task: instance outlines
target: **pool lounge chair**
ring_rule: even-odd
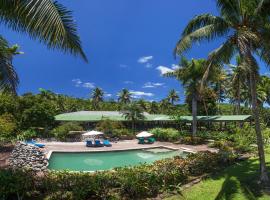
[[[36,143],[36,141],[32,139],[33,140],[27,141],[26,140],[26,144],[33,145],[40,148],[44,148],[46,146],[44,145],[46,144]]]
[[[104,140],[103,143],[103,145],[107,147],[111,147],[112,145],[109,140]]]
[[[155,142],[155,138],[151,137],[150,137],[147,139],[148,143],[149,144],[153,144]]]
[[[103,147],[104,145],[99,141],[101,140],[95,140],[94,148],[95,147]]]
[[[86,143],[86,147],[94,147],[94,146],[91,140],[87,140]]]
[[[138,138],[138,144],[145,144],[144,138]]]

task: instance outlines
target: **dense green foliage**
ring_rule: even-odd
[[[103,171],[94,173],[57,171],[48,172],[45,176],[39,177],[35,176],[29,172],[5,170],[0,171],[0,199],[10,199],[14,197],[29,199],[39,199],[44,198],[48,200],[57,199],[69,200],[100,199],[144,199],[148,197],[154,197],[160,192],[166,190],[173,190],[177,188],[188,181],[190,177],[210,173],[226,166],[234,161],[235,157],[224,157],[225,154],[220,154],[207,152],[203,152],[189,156],[185,159],[178,157],[157,161],[150,165],[141,165],[129,168],[118,168],[113,171]]]
[[[52,135],[59,140],[64,141],[70,136],[68,135],[71,135],[70,131],[83,131],[83,127],[81,126],[77,123],[69,122],[70,123],[65,123],[53,129],[51,132]]]

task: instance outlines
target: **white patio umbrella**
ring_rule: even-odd
[[[139,138],[141,138],[139,137],[145,138],[153,136],[153,134],[146,131],[142,131],[144,132],[140,132],[140,133],[135,136]]]
[[[81,135],[85,138],[91,138],[95,139],[96,136],[102,135],[105,133],[93,130],[91,131],[89,131]]]

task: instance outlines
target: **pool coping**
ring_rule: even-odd
[[[49,160],[52,154],[52,153],[56,152],[57,153],[84,153],[105,152],[116,152],[120,151],[137,150],[149,149],[160,148],[164,148],[172,150],[182,150],[183,152],[190,153],[197,153],[191,149],[183,147],[177,148],[169,146],[163,145],[157,145],[159,146],[145,147],[140,147],[120,149],[112,149],[111,151],[106,149],[107,150],[102,149],[98,150],[100,149],[90,150],[92,149],[86,150],[67,150],[51,150],[46,154],[46,158]],[[108,148],[110,148],[109,146]]]

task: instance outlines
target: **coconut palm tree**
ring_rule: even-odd
[[[122,89],[120,93],[118,95],[118,100],[121,104],[122,103],[126,104],[131,102],[131,94],[128,89]]]
[[[164,98],[166,99],[162,99],[159,103],[159,106],[162,113],[164,114],[168,114],[168,110],[169,110],[171,105],[168,99],[169,98]]]
[[[175,90],[173,88],[171,91],[170,89],[168,96],[167,97],[169,101],[170,101],[173,106],[174,104],[174,102],[179,101],[179,96]]]
[[[252,105],[253,117],[255,121],[255,127],[257,138],[258,151],[260,163],[260,180],[263,184],[269,182],[265,161],[264,147],[259,118],[259,113],[257,103],[257,96],[256,91],[257,79],[259,68],[256,60],[253,54],[258,54],[261,59],[268,65],[270,64],[270,20],[269,18],[270,8],[268,0],[236,0],[232,1],[226,0],[217,0],[217,5],[220,14],[218,17],[211,14],[204,14],[194,17],[188,24],[184,30],[181,37],[176,46],[174,54],[181,55],[192,47],[193,44],[205,40],[210,41],[219,38],[225,39],[224,43],[219,47],[210,53],[208,59],[208,68],[207,72],[211,71],[211,67],[217,63],[229,63],[231,59],[235,54],[239,54],[242,61],[241,65],[247,68],[249,78],[251,95],[252,97]],[[207,73],[205,75],[206,78]]]
[[[98,87],[96,87],[96,88],[92,90],[92,94],[91,94],[92,96],[92,100],[93,106],[96,110],[99,106],[99,103],[102,102],[103,102],[104,93],[102,89]]]
[[[200,97],[201,88],[201,84],[203,80],[203,77],[207,69],[206,60],[202,59],[197,60],[193,59],[189,62],[186,58],[182,57],[180,63],[181,68],[178,68],[172,72],[169,72],[163,75],[166,77],[171,77],[175,78],[180,81],[181,81],[186,90],[186,94],[187,96],[191,96],[192,100],[192,118],[193,116],[192,125],[192,135],[195,136],[197,131],[197,103]],[[208,79],[213,79],[213,75],[219,73],[214,73],[214,69],[209,75]]]
[[[52,0],[0,0],[0,23],[13,30],[18,32],[27,33],[30,37],[46,44],[49,49],[59,49],[65,52],[68,52],[74,55],[80,55],[85,60],[87,60],[85,55],[81,47],[81,42],[77,32],[76,25],[69,10],[68,10],[61,4],[56,1]],[[18,77],[12,64],[12,58],[14,54],[10,50],[8,43],[1,34],[0,37],[0,71],[1,75],[0,84],[0,89],[8,89],[15,93],[18,83]]]
[[[159,107],[157,102],[155,101],[151,101],[153,102],[150,102],[148,110],[150,114],[155,114],[159,113]]]
[[[143,113],[143,111],[140,105],[137,104],[137,102],[132,102],[128,104],[127,104],[122,107],[122,111],[121,112],[125,119],[131,121],[132,125],[133,134],[135,132],[136,127],[135,126],[137,121],[145,119],[145,117]]]

